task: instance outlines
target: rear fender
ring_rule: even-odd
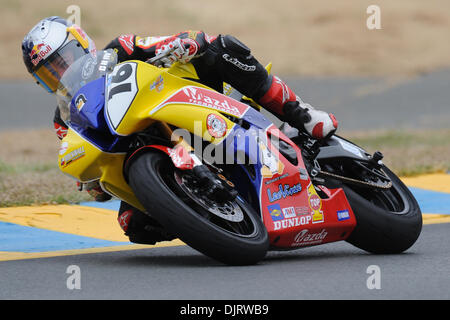
[[[367,161],[371,160],[371,155],[365,151],[365,150],[351,142],[336,135],[335,135],[326,141],[327,145],[320,148],[320,151],[316,158],[319,162],[325,160],[332,160],[338,158],[349,158],[354,160]]]

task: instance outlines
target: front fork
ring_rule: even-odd
[[[223,171],[211,164],[205,165],[203,163],[194,152],[194,148],[181,137],[174,132],[167,123],[159,122],[158,125],[161,132],[166,138],[173,142],[174,147],[173,150],[176,150],[181,147],[185,153],[186,152],[192,160],[192,171],[203,186],[208,186],[207,190],[208,196],[214,200],[224,201],[233,200],[238,194],[236,190],[234,190],[234,184],[225,177],[222,173]],[[169,153],[176,167],[177,166],[176,161]],[[208,166],[213,168],[217,172],[215,173],[210,170]]]

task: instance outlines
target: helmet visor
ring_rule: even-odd
[[[41,86],[45,88],[48,92],[52,93],[56,91],[58,87],[61,77],[71,64],[81,57],[86,54],[86,53],[77,40],[72,40],[65,45],[56,52],[52,54],[48,60],[37,69],[35,71],[33,75],[37,80]]]

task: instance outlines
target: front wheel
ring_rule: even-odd
[[[254,264],[263,259],[269,247],[269,240],[267,231],[261,219],[251,207],[238,196],[235,200],[222,203],[216,203],[201,193],[196,185],[195,178],[190,171],[181,171],[175,168],[168,157],[159,151],[150,151],[139,156],[131,165],[128,172],[130,185],[139,200],[149,213],[171,233],[193,248],[210,257],[226,264],[235,265],[243,265]]]

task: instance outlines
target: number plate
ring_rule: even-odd
[[[107,81],[106,104],[106,108],[108,119],[114,130],[116,130],[132,103],[138,91],[136,76],[137,63],[132,62],[123,63],[116,66],[113,71],[108,77]]]

